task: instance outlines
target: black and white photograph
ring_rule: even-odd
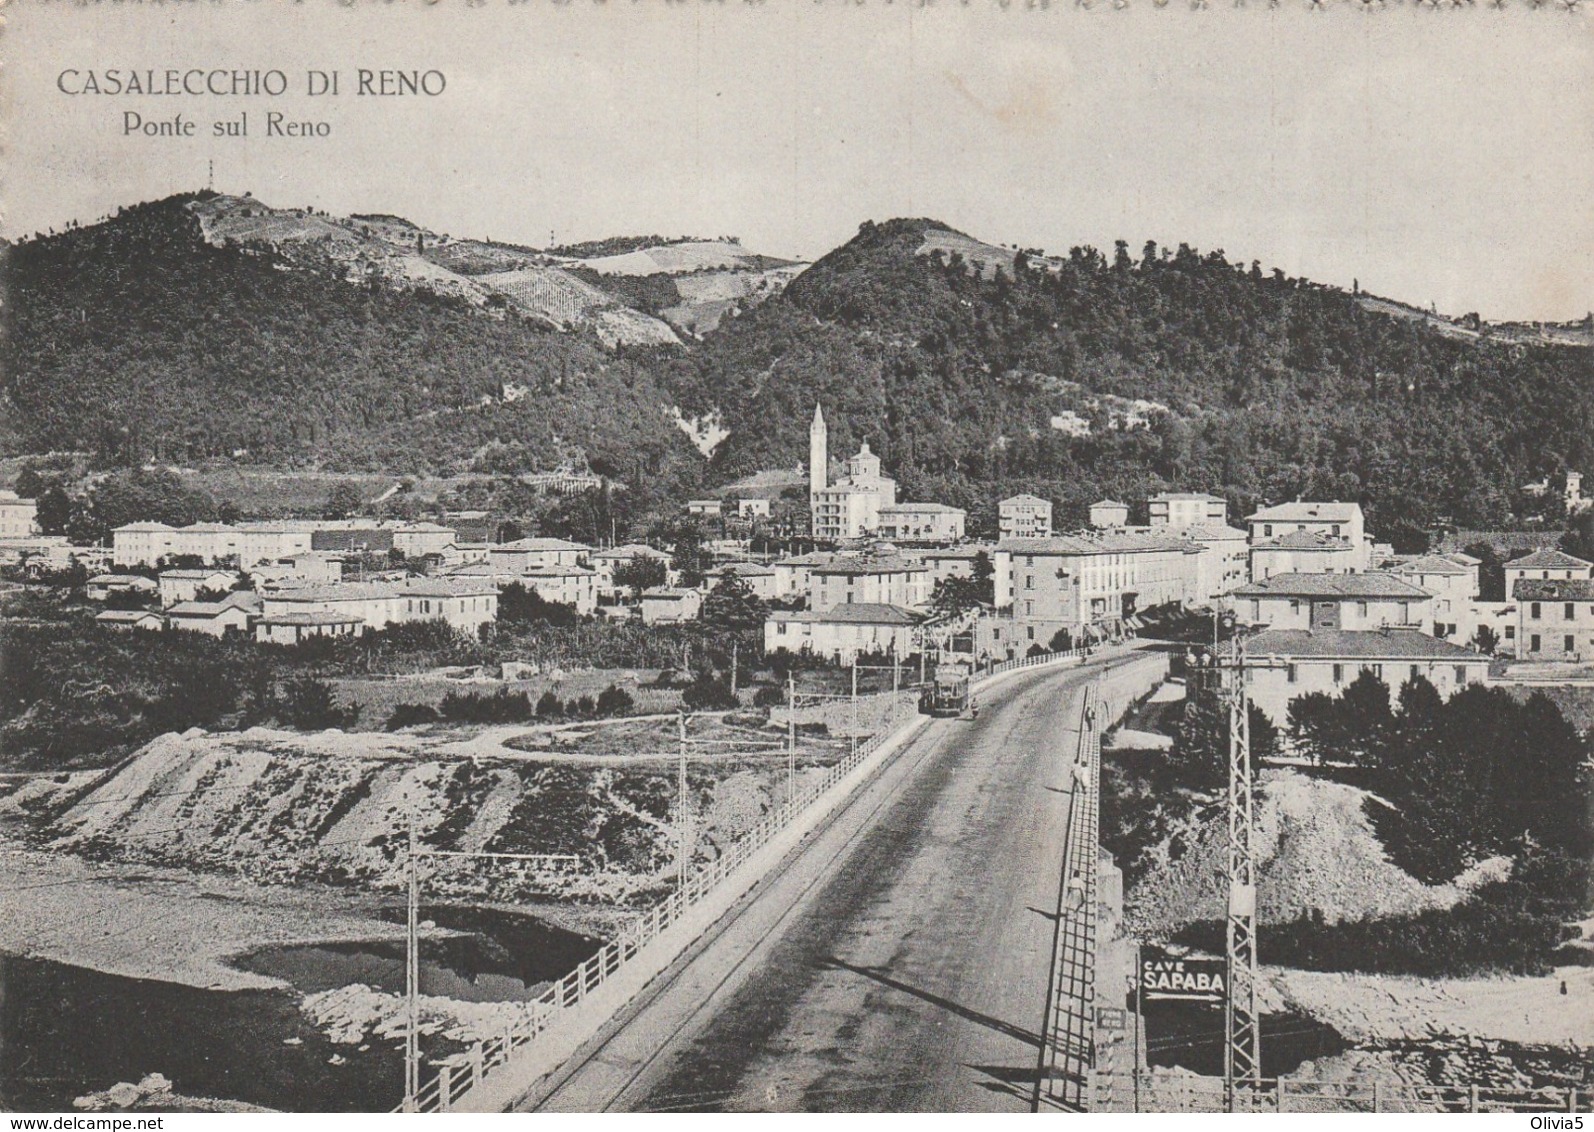
[[[236,1114],[356,1113],[362,1127],[444,1113],[1124,1114],[1162,1125],[1190,1114],[1515,1114],[1514,1127],[1576,1132],[1594,1106],[1594,8],[1577,0],[17,0],[0,11],[0,1097],[10,1131],[199,1132]]]

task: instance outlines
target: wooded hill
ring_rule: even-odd
[[[1457,339],[1411,320],[1371,312],[1363,297],[1224,260],[1223,254],[1145,247],[1137,258],[1121,243],[1112,257],[1077,247],[1064,260],[977,245],[968,257],[954,249],[971,243],[930,220],[898,220],[863,227],[856,238],[814,264],[779,297],[725,325],[665,379],[688,415],[717,408],[730,435],[714,454],[714,475],[724,477],[802,460],[814,401],[825,403],[833,457],[851,452],[865,435],[913,499],[933,499],[988,511],[997,498],[1022,490],[1054,497],[1075,522],[1096,497],[1138,500],[1159,489],[1206,490],[1229,496],[1240,506],[1298,496],[1363,501],[1380,529],[1450,517],[1461,523],[1504,523],[1520,485],[1562,468],[1589,468],[1594,454],[1594,350]]]
[[[996,499],[1022,489],[1057,499],[1066,524],[1102,495],[1133,500],[1166,488],[1224,493],[1240,508],[1297,495],[1363,501],[1380,532],[1447,518],[1481,528],[1507,522],[1521,484],[1565,468],[1594,469],[1594,350],[1464,335],[1379,311],[1377,300],[1227,261],[1221,252],[1074,248],[1065,258],[987,246],[927,219],[871,224],[760,304],[730,310],[715,328],[678,346],[605,348],[591,330],[557,330],[501,304],[475,302],[377,278],[351,283],[348,265],[299,246],[289,258],[266,246],[214,246],[188,207],[198,193],[125,209],[112,219],[6,248],[4,314],[8,348],[0,410],[0,438],[8,454],[87,449],[104,465],[212,460],[396,472],[525,471],[575,464],[681,495],[761,469],[802,464],[814,402],[824,403],[834,456],[847,455],[866,435],[909,497],[955,503],[987,518]],[[649,314],[669,297],[652,277],[581,271],[583,281]],[[706,463],[671,419],[676,407],[689,419],[714,414],[730,433]]]

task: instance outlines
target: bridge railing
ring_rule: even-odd
[[[640,915],[620,935],[527,1004],[526,1012],[504,1033],[475,1043],[466,1053],[436,1063],[437,1073],[422,1084],[413,1103],[401,1106],[399,1111],[449,1111],[457,1100],[549,1028],[564,1012],[579,1006],[647,946],[675,924],[818,799],[835,786],[901,730],[904,697],[885,692],[878,695],[894,699],[884,727],[820,775],[811,779],[712,862],[690,874],[685,882],[662,901]],[[1083,649],[1013,659],[995,666],[981,678],[1084,656]]]

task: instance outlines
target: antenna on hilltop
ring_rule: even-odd
[[[208,170],[207,187],[208,191],[214,191],[214,158],[208,160]]]

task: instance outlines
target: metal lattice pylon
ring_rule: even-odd
[[[1237,1087],[1261,1080],[1260,1021],[1257,1006],[1256,879],[1249,717],[1243,640],[1235,637],[1233,662],[1228,671],[1229,739],[1228,778],[1228,902],[1226,928],[1228,991],[1225,1008],[1226,1045],[1224,1066],[1226,1109],[1234,1110]]]

